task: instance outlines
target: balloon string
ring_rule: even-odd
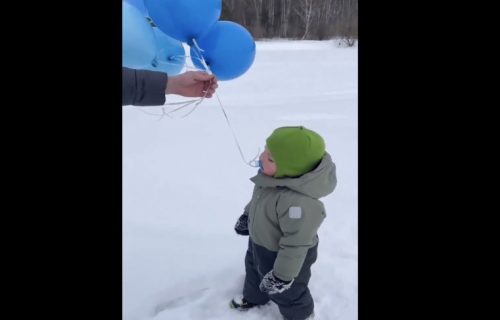
[[[218,95],[216,91],[215,93],[217,98],[222,112],[226,120],[226,122],[231,131],[234,140],[239,151],[241,157],[244,163],[252,167],[260,167],[256,161],[256,160],[260,153],[260,148],[259,148],[256,156],[252,160],[248,161],[246,160],[239,142],[228,117],[226,112]],[[194,38],[192,40],[197,53],[200,58],[198,58],[204,67],[206,72],[210,74],[213,74],[207,64],[202,54],[203,50],[199,46]]]
[[[195,99],[178,102],[165,103],[164,105],[158,106],[141,106],[137,108],[142,111],[144,113],[151,115],[159,116],[161,117],[157,120],[161,120],[165,115],[171,118],[172,118],[171,114],[191,105],[194,104],[193,108],[186,114],[180,117],[184,118],[191,114],[197,107],[202,101],[201,97],[200,99]],[[160,107],[162,111],[163,112],[159,115],[146,112],[141,109],[148,108],[157,108]],[[180,106],[174,109],[167,112],[165,109],[166,106],[177,106],[175,105],[180,105]]]
[[[223,107],[219,97],[217,93],[215,93],[216,96],[229,128],[230,128],[233,138],[236,144],[239,151],[241,157],[244,163],[252,167],[259,167],[258,163],[256,163],[256,159],[257,159],[260,153],[260,147],[255,157],[252,160],[248,161],[246,160],[242,150],[235,133],[230,123],[230,121]]]
[[[156,116],[160,116],[158,120],[161,120],[164,116],[168,116],[169,118],[173,118],[171,114],[196,102],[200,100],[198,99],[195,100],[185,101],[186,102],[169,103],[169,105],[177,105],[182,104],[181,106],[175,109],[168,112],[166,112],[165,107],[166,106],[142,106],[138,107],[139,110],[144,113],[149,115]],[[142,110],[149,107],[150,108],[156,108],[160,107],[162,112],[161,114],[155,114]],[[198,104],[196,104],[193,109],[183,116],[181,118],[187,117],[190,114],[195,110]]]
[[[201,62],[205,69],[207,73],[212,74],[212,73],[205,60],[202,54],[203,51],[205,51],[201,49],[197,43],[196,39],[193,38],[192,40],[195,47],[198,55],[199,55],[200,59]]]
[[[162,119],[164,115],[171,117],[170,115],[175,112],[193,104],[194,102],[194,105],[192,109],[186,114],[180,118],[184,118],[191,114],[191,113],[195,111],[199,104],[203,103],[202,102],[206,97],[208,93],[208,89],[203,96],[204,97],[198,98],[200,99],[189,100],[181,102],[165,103],[162,107],[162,113],[159,119],[160,120]],[[174,60],[178,59],[180,61],[185,60],[186,56],[184,55],[176,55],[168,58]],[[180,106],[168,112],[165,111],[164,106],[169,106],[172,105],[180,105]],[[175,63],[161,61],[157,61],[160,65],[173,64],[177,64]]]
[[[200,103],[201,103],[202,99],[195,99],[197,100],[193,100],[190,102],[186,102],[185,104],[166,113],[168,116],[173,113],[194,103],[195,103],[193,107],[188,113],[181,117],[181,118],[185,118],[186,117],[196,110],[196,109]]]

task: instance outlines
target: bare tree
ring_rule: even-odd
[[[291,0],[281,0],[281,14],[280,33],[279,33],[281,37],[288,37],[288,20],[290,15],[291,9]]]
[[[275,10],[275,1],[273,0],[269,1],[267,1],[267,14],[268,20],[267,18],[269,28],[267,29],[267,33],[268,35],[271,34],[271,36],[274,36],[274,32]]]
[[[304,27],[304,33],[301,39],[303,39],[302,40],[306,38],[309,32],[310,27],[312,23],[313,13],[313,0],[300,0],[298,5],[299,6],[294,8],[295,13],[296,13],[303,23]]]
[[[263,30],[262,21],[261,17],[263,0],[251,0],[253,6],[255,17],[254,26],[253,31],[254,29],[254,36],[259,37],[263,37],[265,36]]]

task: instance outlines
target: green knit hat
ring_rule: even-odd
[[[321,160],[325,153],[325,144],[323,139],[320,135],[313,131],[300,126],[296,127],[282,127],[275,130],[266,140],[267,147],[273,158],[276,164],[277,170],[274,178],[291,177],[296,177],[304,174],[312,170]]]

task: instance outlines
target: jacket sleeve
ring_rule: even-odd
[[[279,224],[283,234],[280,240],[278,253],[273,267],[275,275],[282,280],[289,281],[296,277],[299,273],[305,260],[308,251],[316,242],[317,232],[326,215],[323,204],[319,201],[314,199],[303,197],[305,198],[285,201],[280,200],[277,207]]]
[[[255,194],[255,190],[259,187],[255,186],[253,188],[252,198],[244,208],[244,214],[249,214],[251,203],[252,205],[253,195]]]
[[[161,72],[146,70],[139,70],[122,67],[122,105],[148,106],[161,105],[165,104],[165,94],[168,78],[167,74]]]

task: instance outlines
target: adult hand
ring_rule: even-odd
[[[168,94],[176,94],[187,97],[204,97],[211,98],[218,86],[216,77],[205,72],[199,71],[187,71],[187,72],[174,76],[169,76],[165,93]]]

